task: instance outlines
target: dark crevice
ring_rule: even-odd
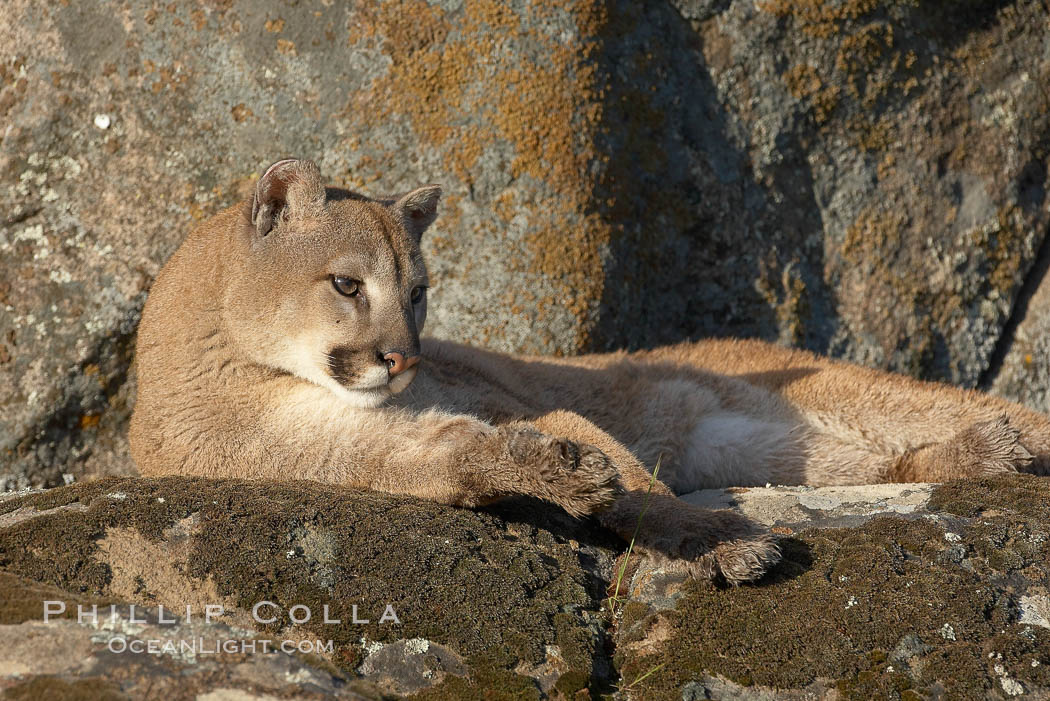
[[[25,210],[19,214],[3,222],[3,226],[10,226],[24,222],[38,215],[42,211],[42,207],[36,207]]]
[[[978,388],[984,391],[989,390],[999,374],[1016,336],[1017,328],[1027,315],[1031,300],[1050,269],[1050,229],[1044,235],[1034,262],[1024,280],[1011,308],[1010,313],[995,346],[986,368],[979,379]]]

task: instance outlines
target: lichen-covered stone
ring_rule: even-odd
[[[604,627],[597,611],[616,542],[611,536],[551,508],[515,501],[489,511],[462,510],[411,499],[348,490],[312,483],[277,484],[168,478],[153,480],[111,478],[0,502],[0,575],[26,578],[40,587],[56,587],[89,604],[111,600],[166,610],[177,617],[189,607],[194,617],[205,614],[209,605],[224,607],[226,624],[280,640],[332,641],[324,656],[347,676],[362,679],[384,694],[421,692],[447,698],[477,698],[478,688],[505,687],[538,697],[556,687],[569,695],[606,679],[612,670],[603,652]],[[42,600],[34,590],[0,611],[12,623],[43,616]],[[256,612],[265,625],[251,615],[258,602],[271,602]]]
[[[1020,307],[1015,311],[1016,327],[1011,335],[1010,343],[1001,350],[1001,363],[988,378],[988,384],[993,392],[1046,413],[1050,413],[1050,275],[1046,274],[1050,266],[1050,241],[1045,245],[1040,267],[1032,274],[1042,276],[1032,287],[1030,296],[1025,296],[1018,300]]]
[[[1042,478],[1017,475],[931,486],[898,486],[899,494],[865,495],[866,488],[815,490],[739,490],[749,512],[767,514],[784,538],[785,563],[758,585],[725,590],[683,581],[644,562],[637,566],[617,620],[615,657],[627,698],[650,699],[746,698],[751,699],[834,699],[1008,698],[1021,694],[1044,695],[1050,692],[1050,626],[1040,614],[1050,578],[1050,482]],[[733,493],[713,497],[733,499]]]
[[[612,346],[641,346],[712,334],[756,335],[926,377],[974,386],[987,371],[1023,279],[1047,230],[1048,92],[1037,88],[1050,79],[1045,7],[1029,1],[942,4],[907,0],[703,0],[650,4],[602,0],[428,2],[424,0],[262,6],[244,1],[172,3],[132,0],[56,4],[9,0],[0,6],[0,294],[0,486],[55,485],[85,474],[121,474],[130,470],[124,431],[134,392],[129,369],[135,324],[151,279],[193,224],[242,196],[265,163],[290,153],[315,158],[332,181],[377,194],[435,181],[446,186],[443,213],[425,244],[434,283],[429,328],[436,334],[504,350],[569,353]],[[1039,373],[1032,391],[1003,390],[1024,398],[1046,391]]]
[[[929,3],[889,0],[715,3],[714,12],[697,12],[692,3],[679,3],[695,29],[728,139],[739,151],[733,173],[743,194],[728,202],[739,223],[720,228],[735,258],[722,277],[740,275],[768,300],[780,339],[869,364],[973,387],[986,369],[1017,292],[1047,229],[1048,96],[1030,88],[1048,76],[1044,10],[1035,3]],[[728,198],[713,176],[702,182],[705,202]]]

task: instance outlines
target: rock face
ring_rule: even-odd
[[[1050,413],[1050,275],[1046,274],[1050,266],[1050,258],[1044,257],[1026,282],[1026,287],[1032,287],[1018,301],[1019,308],[1015,313],[1016,323],[1010,335],[1011,341],[1002,347],[998,356],[993,359],[994,373],[990,374],[987,383],[993,392],[1025,404],[1045,413]]]
[[[532,502],[514,502],[478,512],[304,483],[285,485],[236,481],[109,479],[0,501],[0,689],[13,699],[94,693],[105,698],[138,698],[148,689],[172,698],[387,698],[407,695],[421,699],[527,698],[705,699],[1006,698],[1050,692],[1050,480],[1021,475],[945,485],[888,485],[854,488],[770,488],[699,492],[685,498],[699,505],[736,508],[780,532],[786,560],[758,584],[731,589],[685,580],[636,555],[613,562],[624,546],[595,528]],[[44,601],[62,602],[65,610],[44,621]],[[207,621],[207,606],[223,606],[223,616]],[[289,654],[278,647],[286,641],[310,654]],[[156,654],[130,652],[153,640]],[[389,604],[399,620],[380,622]],[[98,618],[77,615],[96,606]]]
[[[374,193],[395,192],[427,181],[445,184],[444,211],[426,245],[434,280],[430,332],[500,349],[566,353],[616,346],[642,346],[711,334],[756,335],[910,373],[971,386],[990,383],[1009,339],[1001,334],[1047,230],[1048,93],[1050,36],[1045,8],[1036,2],[918,3],[903,0],[687,1],[646,6],[621,0],[397,2],[260,7],[246,2],[152,4],[143,0],[49,5],[11,0],[0,6],[0,115],[5,125],[0,148],[0,476],[5,486],[59,485],[65,476],[123,473],[129,466],[123,432],[134,392],[129,369],[135,324],[151,279],[192,224],[243,196],[262,167],[287,153],[314,157],[332,181]],[[1027,376],[1045,388],[1044,353]]]

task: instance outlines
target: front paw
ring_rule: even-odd
[[[715,580],[720,576],[727,583],[733,586],[760,579],[768,571],[780,562],[782,555],[776,536],[770,533],[764,533],[748,538],[722,543],[713,550],[713,557],[717,571],[714,576]]]
[[[669,523],[663,524],[644,546],[658,560],[664,560],[669,569],[687,572],[691,577],[725,582],[733,586],[759,579],[780,561],[781,553],[776,536],[738,513],[726,510],[710,511],[684,505],[684,509]]]
[[[623,493],[616,468],[608,457],[596,447],[540,433],[530,429],[514,429],[508,440],[508,449],[512,458],[529,475],[534,495],[557,504],[575,517],[591,514],[608,507]]]

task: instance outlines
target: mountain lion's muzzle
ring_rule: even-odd
[[[420,359],[420,355],[416,354],[407,357],[401,352],[392,351],[384,354],[383,359],[387,362],[389,375],[394,377],[411,368],[417,364]]]

